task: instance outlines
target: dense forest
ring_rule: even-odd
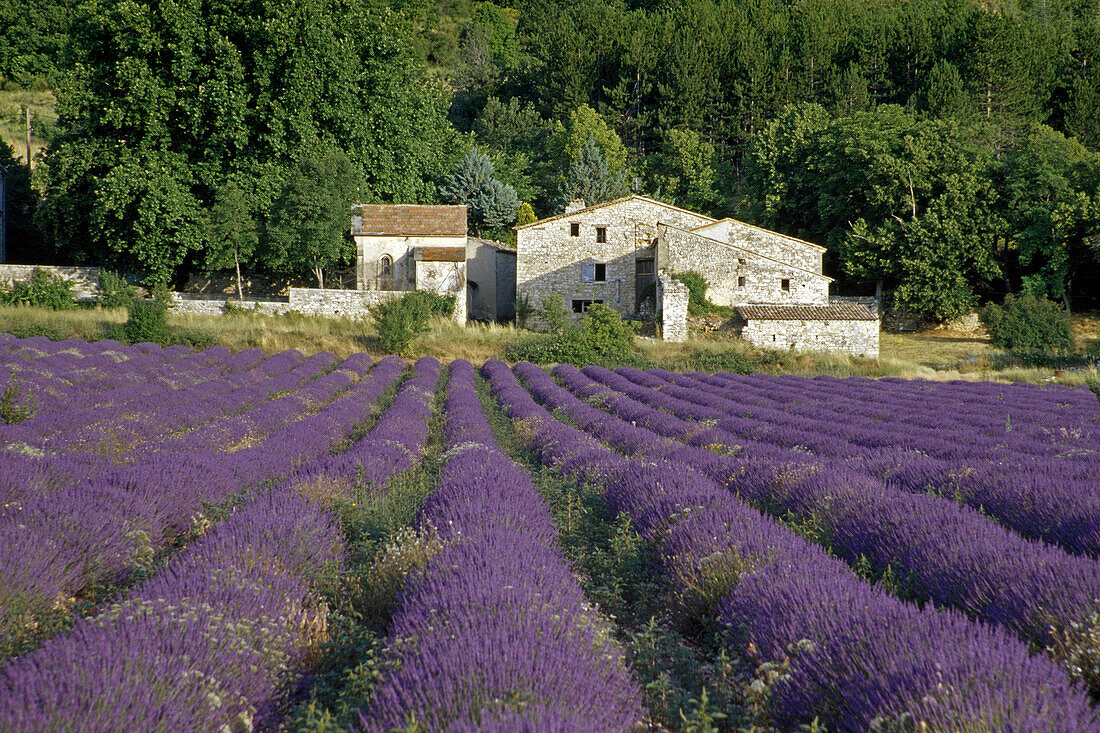
[[[1077,0],[978,3],[973,0],[576,0],[520,0],[512,7],[466,0],[87,0],[0,1],[0,76],[7,88],[46,83],[57,92],[59,121],[46,151],[11,217],[11,258],[105,263],[165,282],[235,267],[285,278],[323,278],[348,262],[347,207],[352,202],[464,202],[474,230],[507,239],[512,224],[551,214],[574,195],[593,202],[636,191],[717,216],[729,215],[824,244],[840,290],[868,292],[881,283],[896,303],[936,319],[950,318],[1011,291],[1045,295],[1078,309],[1100,303],[1100,6]]]

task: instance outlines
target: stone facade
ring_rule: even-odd
[[[541,220],[517,229],[517,296],[528,296],[533,306],[539,307],[545,298],[556,295],[562,298],[566,311],[577,318],[591,302],[601,302],[625,315],[635,313],[639,286],[639,259],[649,263],[648,283],[654,282],[655,268],[654,263],[658,224],[664,223],[683,228],[692,228],[715,222],[711,218],[640,196],[626,198]]]
[[[102,268],[96,267],[64,266],[24,265],[2,264],[0,268],[0,283],[8,287],[14,282],[23,282],[29,280],[35,269],[39,269],[60,277],[72,283],[74,297],[78,299],[93,299],[99,292],[98,283]]]
[[[801,308],[779,307],[743,307],[737,309],[744,322],[740,335],[744,340],[758,347],[806,352],[814,351],[840,353],[856,356],[878,357],[880,324],[878,319],[864,306],[856,304],[835,304],[830,306]]]
[[[673,273],[691,271],[699,273],[708,283],[707,298],[718,305],[732,306],[758,303],[823,305],[828,303],[831,279],[821,274],[821,251],[807,249],[810,245],[792,244],[790,260],[815,266],[809,269],[772,257],[786,238],[752,227],[743,226],[734,228],[729,219],[700,230],[688,231],[665,225],[661,225],[658,249],[658,269]],[[736,245],[709,237],[722,235],[720,224],[728,235],[748,231],[754,235],[752,242],[735,238]],[[757,247],[772,254],[763,254],[752,247]],[[707,231],[707,236],[700,235],[698,231]]]
[[[514,318],[516,251],[500,243],[471,237],[467,245],[467,275],[468,313],[470,318],[482,321],[507,320]]]
[[[753,321],[746,327],[745,338],[761,345],[878,355],[878,320],[864,307],[859,318],[823,318],[830,306],[829,289],[832,280],[822,272],[823,247],[731,219],[718,220],[641,196],[635,195],[587,208],[581,203],[569,205],[564,213],[517,228],[517,292],[538,308],[548,296],[561,296],[567,311],[578,317],[592,302],[602,302],[626,316],[635,313],[649,285],[655,285],[662,332],[666,340],[686,340],[686,288],[668,278],[675,272],[698,272],[708,282],[708,296],[715,304],[734,306],[764,305],[784,308],[821,310],[820,315]]]
[[[466,279],[467,215],[466,206],[374,205],[359,205],[352,219],[351,233],[356,244],[357,257],[356,272],[357,289],[361,292],[401,292],[419,289],[456,296],[455,321],[465,322],[467,318],[467,283]]]
[[[673,279],[665,273],[659,273],[656,288],[661,331],[661,335],[664,340],[674,342],[683,342],[687,340],[688,334],[687,320],[689,293],[688,288],[682,283]]]

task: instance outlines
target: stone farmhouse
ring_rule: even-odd
[[[865,305],[831,302],[829,294],[831,279],[822,273],[823,247],[728,218],[719,220],[639,195],[634,195],[588,207],[581,201],[571,203],[564,212],[517,228],[517,294],[538,307],[547,296],[561,296],[567,311],[578,317],[593,303],[603,303],[627,316],[652,307],[659,314],[664,339],[686,339],[686,289],[668,275],[688,271],[698,272],[708,283],[708,297],[717,304],[735,307],[745,324],[741,335],[752,343],[770,347],[833,351],[874,356],[878,354],[878,320]]]

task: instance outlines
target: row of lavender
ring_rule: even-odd
[[[675,398],[654,379],[652,389],[635,384],[646,376],[633,373],[634,382],[600,367],[587,367],[582,371],[563,366],[554,372],[573,393],[598,402],[612,416],[689,444],[678,448],[678,459],[699,469],[747,499],[774,511],[812,520],[831,551],[853,564],[867,562],[880,573],[889,568],[910,595],[959,609],[976,618],[1008,627],[1041,648],[1051,645],[1065,630],[1089,624],[1100,592],[1100,563],[1008,531],[974,510],[941,497],[903,491],[842,464],[829,465],[791,450],[763,443],[745,441],[719,427],[683,419],[705,420],[715,408]],[[735,453],[728,456],[716,455],[714,449]]]
[[[516,365],[534,395],[578,424],[588,435],[562,424],[534,402],[503,363],[489,361],[484,368],[500,400],[547,462],[604,484],[611,507],[629,513],[641,533],[659,548],[666,579],[698,613],[711,613],[735,648],[755,650],[764,662],[789,657],[789,674],[778,681],[772,694],[777,722],[786,729],[818,718],[833,730],[866,729],[874,720],[899,721],[906,717],[937,729],[1085,730],[1098,727],[1084,694],[1048,659],[1029,656],[1028,647],[996,627],[977,625],[958,612],[911,606],[858,579],[843,563],[750,508],[704,472],[723,462],[721,455],[668,440],[586,404],[532,365]],[[604,449],[599,440],[634,459]]]
[[[160,550],[189,530],[206,503],[215,503],[288,472],[297,464],[327,454],[330,445],[364,419],[370,406],[400,375],[404,364],[395,358],[381,361],[366,378],[360,379],[370,366],[369,358],[358,354],[318,379],[318,366],[334,366],[332,355],[323,355],[308,369],[315,381],[275,400],[261,401],[279,389],[279,380],[260,380],[258,391],[244,403],[260,402],[249,411],[226,419],[229,428],[245,420],[248,429],[256,429],[256,438],[249,446],[227,453],[220,430],[211,431],[203,440],[194,432],[173,445],[153,441],[135,454],[133,463],[106,468],[86,480],[6,507],[0,515],[0,628],[3,635],[17,634],[35,622],[35,617],[68,602],[90,585],[122,578],[136,565],[148,565]],[[301,374],[292,376],[290,384],[302,386]],[[256,410],[256,420],[243,417]]]
[[[77,625],[71,634],[51,640],[33,654],[7,662],[0,672],[0,728],[16,731],[63,730],[244,730],[276,724],[273,717],[300,675],[308,653],[323,638],[324,608],[317,603],[316,584],[340,570],[345,549],[335,516],[297,491],[319,476],[350,470],[357,481],[382,482],[417,459],[424,447],[433,388],[441,373],[439,363],[426,358],[416,365],[416,375],[403,384],[395,400],[363,439],[339,456],[317,455],[274,488],[268,489],[173,559],[167,568],[139,587],[130,598]],[[367,418],[380,392],[376,389],[337,400],[304,427],[330,444]],[[393,383],[404,365],[392,356],[382,361],[371,374],[379,388]],[[373,463],[377,447],[395,445],[406,459]]]
[[[737,438],[811,452],[823,460],[843,461],[900,489],[913,492],[937,491],[982,510],[1024,535],[1058,543],[1073,552],[1100,554],[1100,425],[1094,397],[1084,389],[991,385],[951,385],[920,388],[896,382],[868,387],[860,380],[806,380],[778,379],[769,387],[762,377],[742,378],[729,375],[680,375],[662,371],[619,370],[625,376],[639,384],[710,409],[706,417]],[[802,386],[801,405],[792,402]]]
[[[444,441],[447,453],[438,488],[427,500],[418,517],[420,531],[436,534],[443,547],[421,574],[408,579],[389,633],[389,660],[396,670],[381,683],[368,709],[361,713],[361,725],[368,731],[389,731],[416,723],[417,729],[459,731],[631,731],[641,716],[641,695],[606,624],[585,602],[581,590],[556,546],[556,531],[551,515],[527,475],[498,450],[475,391],[473,367],[462,361],[452,363],[445,407]]]

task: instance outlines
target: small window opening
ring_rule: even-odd
[[[607,239],[605,227],[596,227],[596,239],[597,243],[606,243]]]
[[[606,263],[594,263],[594,282],[606,282]]]
[[[578,237],[580,232],[580,223],[570,223],[570,237]]]
[[[746,263],[746,259],[744,258],[738,258],[738,264],[743,267]]]
[[[738,276],[738,287],[744,287],[746,283],[746,279],[744,276],[740,276],[739,278]]]
[[[773,335],[773,342],[775,342],[777,340],[777,336],[775,335]]]
[[[390,276],[392,273],[392,258],[388,255],[383,255],[380,260],[380,274],[383,276]]]
[[[600,304],[604,302],[602,299],[574,299],[572,302],[572,311],[577,314],[586,313],[593,303]]]
[[[788,292],[790,291],[790,279],[781,279],[781,290]]]

